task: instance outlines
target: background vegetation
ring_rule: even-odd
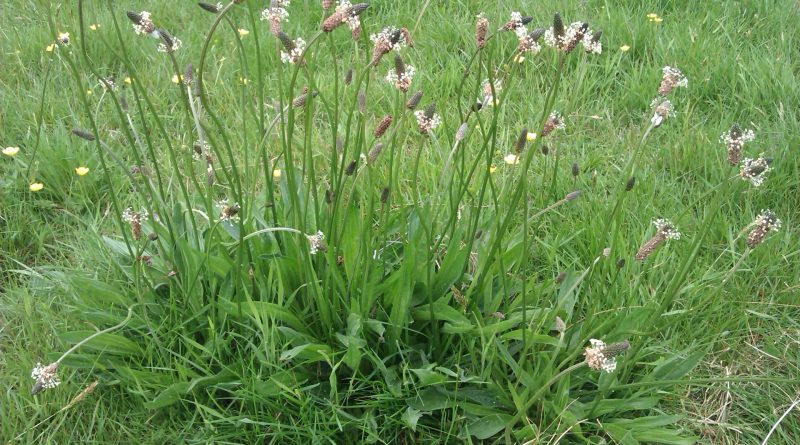
[[[249,0],[233,7],[210,35],[216,17],[190,2],[122,1],[67,3],[10,0],[1,4],[0,147],[20,147],[15,156],[0,156],[0,382],[2,386],[0,439],[22,443],[525,443],[758,443],[800,393],[798,215],[799,36],[797,4],[788,1],[664,2],[374,1],[361,16],[364,36],[354,43],[345,27],[313,39],[325,14],[316,1],[292,0],[285,32],[310,42],[305,66],[280,64],[280,43],[259,18],[265,3]],[[602,55],[569,54],[551,104],[547,99],[557,77],[558,55],[549,47],[517,64],[512,58],[518,42],[512,33],[499,33],[475,56],[474,17],[484,11],[493,34],[513,11],[531,15],[532,26],[550,27],[556,10],[569,22],[583,19],[602,32]],[[400,54],[418,72],[406,97],[383,81],[394,55],[368,70],[372,47],[367,37],[389,24],[410,29],[415,43]],[[767,181],[757,189],[736,178],[719,138],[735,122],[755,131],[756,140],[745,145],[745,156],[773,159]],[[186,97],[194,89],[172,81],[190,63],[203,69],[204,93],[199,117],[214,161],[214,182],[208,182],[206,158],[192,158],[198,131]],[[59,371],[63,384],[32,397],[30,371],[37,362],[49,363],[91,333],[122,322],[133,304],[133,318],[120,331],[98,337],[66,358]],[[690,84],[669,96],[678,112],[641,143],[664,65],[680,67]],[[578,367],[590,338],[632,343],[612,374]],[[184,43],[173,57],[156,51],[158,40],[133,34],[127,11],[151,11],[154,21]],[[519,164],[506,164],[522,128],[537,133],[552,107],[565,117],[566,129],[527,143]],[[468,115],[468,135],[451,154],[457,130],[475,102],[483,78],[502,78],[498,105]],[[654,232],[654,218],[671,218],[683,234],[640,263],[632,256]],[[750,251],[741,233],[765,207],[783,219],[783,228]],[[419,110],[434,102],[444,123],[425,137],[404,102],[416,90],[425,91]],[[359,158],[374,147],[373,129],[387,113],[395,118],[374,164]],[[784,419],[768,443],[797,443],[800,420],[795,412]],[[138,241],[121,214],[125,208],[150,211]],[[300,108],[287,107],[305,85],[320,94]],[[324,232],[327,249],[312,256],[306,236]],[[47,50],[59,32],[70,32],[71,43]],[[68,403],[95,379],[100,384],[79,403]],[[75,127],[93,132],[98,139],[88,142],[71,133]],[[235,202],[241,207],[235,219],[219,218]],[[343,76],[353,66],[354,83],[346,87]],[[578,189],[581,197],[564,203],[561,198]],[[113,76],[116,90],[99,80]],[[362,110],[357,90],[366,91]]]

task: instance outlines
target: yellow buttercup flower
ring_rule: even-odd
[[[93,93],[93,91],[89,89],[86,90],[86,95],[89,96],[91,96]]]
[[[280,169],[277,169],[273,170],[273,178],[276,179],[280,179],[282,175],[282,171]]]
[[[514,57],[514,61],[517,63],[521,63],[524,62],[525,58],[522,54],[518,54]]]
[[[491,165],[488,170],[490,172],[488,173],[493,173],[497,170],[497,166],[493,165]]]
[[[132,84],[132,80],[131,78],[126,76],[123,80],[123,82],[129,85]]]
[[[630,50],[630,46],[628,45],[624,45],[620,46],[620,51],[625,52],[629,51]]]
[[[532,141],[536,139],[537,135],[536,133],[528,132],[526,136],[527,141]]]
[[[650,20],[653,20],[659,17],[658,14],[653,13],[649,13],[645,16]]]
[[[19,147],[6,147],[1,151],[4,155],[12,157],[16,155],[19,151]]]
[[[98,24],[93,24],[89,26],[89,29],[93,31],[95,31],[101,26]]]
[[[503,158],[505,163],[509,165],[514,165],[519,164],[520,160],[518,156],[514,154],[508,154]]]
[[[55,46],[55,44],[51,44],[47,46],[45,50],[48,52],[52,52],[54,50]]]
[[[176,84],[178,84],[182,82],[183,78],[183,76],[178,74],[176,74],[172,76],[172,82]]]
[[[35,182],[29,185],[29,190],[33,192],[37,192],[43,189],[44,187],[43,183]]]
[[[75,171],[78,176],[84,176],[89,173],[90,169],[88,167],[84,166],[80,166],[76,168],[75,167]]]
[[[659,17],[658,17],[653,20],[654,23],[661,23],[663,20],[663,18]]]
[[[249,79],[248,79],[245,77],[241,77],[239,78],[240,82],[244,85],[247,85],[249,83]]]
[[[241,38],[249,34],[249,31],[245,29],[239,27],[238,32]]]

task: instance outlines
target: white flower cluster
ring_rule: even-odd
[[[615,357],[609,357],[605,355],[606,345],[603,341],[596,339],[590,339],[591,347],[585,349],[584,355],[585,357],[585,361],[589,367],[595,370],[601,370],[610,373],[616,369],[617,363]]]
[[[388,83],[393,83],[396,88],[403,92],[407,92],[409,88],[415,74],[415,67],[409,65],[405,65],[403,72],[398,75],[397,70],[393,68],[389,70],[385,79]]]
[[[658,232],[667,239],[680,240],[681,234],[673,223],[668,220],[664,219],[655,219],[653,222]]]
[[[442,123],[441,118],[438,114],[434,113],[429,117],[425,110],[417,110],[414,114],[417,120],[418,127],[419,131],[423,134],[428,134],[432,130],[438,127]]]
[[[284,63],[296,64],[301,60],[303,52],[306,46],[306,42],[302,38],[298,37],[298,38],[293,40],[294,48],[290,52],[281,51],[281,61]]]

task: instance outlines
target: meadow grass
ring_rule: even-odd
[[[266,2],[247,0],[215,15],[190,2],[116,1],[51,2],[11,0],[0,5],[3,110],[0,119],[0,147],[20,147],[14,155],[0,155],[0,377],[6,396],[0,402],[0,438],[5,443],[637,443],[759,443],[800,394],[798,215],[799,32],[797,5],[787,1],[681,2],[374,1],[360,16],[363,34],[354,42],[346,25],[319,34],[325,13],[317,1],[292,0],[283,31],[307,42],[302,64],[281,64],[282,45],[260,16]],[[514,32],[496,32],[514,10],[533,17],[528,29],[552,26],[554,12],[602,31],[603,54],[562,53],[546,46],[518,64]],[[394,66],[394,51],[370,69],[373,47],[367,36],[388,25],[408,28],[414,43],[398,53],[417,73],[405,95],[383,79]],[[742,157],[771,159],[766,181],[757,188],[739,178],[718,138],[736,123],[755,132]],[[676,114],[651,129],[652,104],[665,66],[679,67],[689,84],[668,94]],[[151,11],[155,24],[183,42],[175,53],[156,52],[161,40],[135,34],[125,11]],[[583,355],[592,338],[626,346],[612,373],[591,368]],[[418,89],[424,92],[417,112],[434,103],[443,123],[423,136],[406,102]],[[663,242],[642,262],[633,257],[657,232],[651,220],[670,219],[683,236]],[[768,207],[784,222],[752,249],[745,243],[753,221]],[[31,396],[31,368],[58,361],[61,385]],[[800,419],[794,410],[777,425],[768,444],[797,443]],[[498,80],[494,103],[474,112],[483,79]],[[480,11],[489,20],[489,40],[477,51],[474,22]],[[542,126],[552,110],[560,112],[566,127],[542,137]],[[373,131],[386,114],[393,122],[380,138]],[[70,32],[70,42],[49,48],[60,32]],[[293,107],[305,87],[318,94]],[[73,398],[97,380],[92,392]]]

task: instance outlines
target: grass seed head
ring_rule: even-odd
[[[393,119],[391,115],[385,115],[380,121],[376,127],[373,134],[375,138],[380,138],[388,129],[391,125]]]
[[[489,23],[485,17],[483,13],[477,15],[475,35],[476,43],[478,48],[482,48],[485,46]]]
[[[528,130],[527,128],[523,128],[519,135],[515,145],[515,148],[517,153],[521,153],[524,149],[528,136]]]
[[[372,147],[368,153],[367,159],[370,164],[374,163],[377,159],[383,149],[383,143],[378,142]]]
[[[221,8],[222,8],[220,3],[216,4],[216,5],[204,2],[198,2],[198,6],[204,10],[211,13],[216,14],[220,12]]]
[[[418,91],[412,95],[408,100],[406,103],[406,108],[410,110],[414,110],[418,105],[421,100],[423,93],[422,91]]]
[[[95,135],[90,132],[86,130],[75,128],[72,131],[73,134],[85,140],[90,141],[94,141],[95,139]]]
[[[384,204],[388,201],[390,194],[390,189],[388,186],[383,188],[381,192],[380,199],[381,203]]]
[[[753,249],[762,243],[770,232],[777,232],[780,230],[782,223],[772,211],[768,209],[764,209],[761,213],[751,225],[753,227],[748,235],[746,243],[749,248]]]
[[[633,176],[626,182],[625,191],[630,191],[634,188],[636,180],[635,176]]]
[[[36,364],[31,373],[31,377],[34,381],[34,385],[31,391],[31,395],[35,395],[45,389],[49,389],[54,388],[61,383],[57,374],[58,362],[54,362],[44,367],[40,362]]]

